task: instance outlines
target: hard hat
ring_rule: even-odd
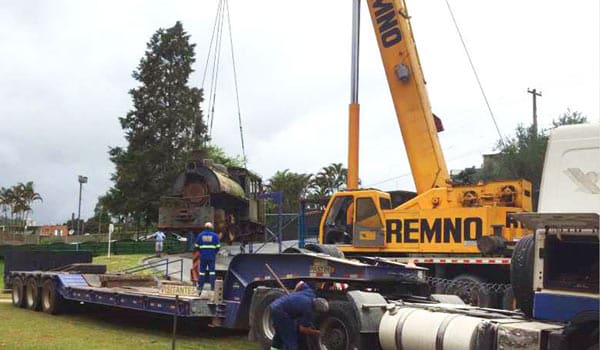
[[[323,298],[315,298],[313,301],[313,307],[315,311],[321,313],[325,313],[329,311],[329,305],[327,300]]]
[[[214,227],[212,223],[211,222],[207,222],[204,224],[204,228],[207,229],[211,229],[211,231]]]

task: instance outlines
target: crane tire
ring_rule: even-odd
[[[321,333],[319,337],[319,345],[321,349],[336,350],[354,350],[359,349],[359,332],[360,328],[358,323],[358,319],[355,314],[354,309],[351,303],[347,301],[329,301],[329,312],[318,316],[318,326]]]
[[[462,274],[452,279],[453,283],[446,287],[445,292],[447,294],[451,294],[458,295],[467,304],[483,307],[492,307],[494,299],[492,293],[484,288],[479,286],[485,282],[480,277],[469,274]],[[474,288],[466,288],[470,285],[474,285]]]
[[[309,243],[305,245],[305,249],[316,253],[320,253],[332,256],[332,257],[344,259],[345,258],[344,254],[336,245],[324,244],[317,244]]]
[[[12,291],[12,304],[17,307],[24,307],[25,303],[24,302],[24,287],[23,280],[19,277],[15,277],[11,279]]]
[[[534,247],[534,239],[533,235],[527,235],[520,239],[515,246],[512,256],[510,268],[510,279],[513,291],[516,301],[516,305],[522,312],[531,317],[533,313],[533,299],[534,295],[533,290]]]
[[[55,315],[60,313],[64,305],[64,300],[57,290],[55,282],[51,279],[47,279],[42,283],[41,294],[41,307],[43,312],[50,314]]]
[[[286,294],[282,289],[271,289],[264,293],[255,295],[252,300],[250,310],[250,322],[252,337],[254,340],[260,343],[262,348],[267,350],[271,348],[271,342],[274,335],[274,329],[272,325],[272,321],[270,315],[270,304]]]
[[[39,311],[40,309],[41,302],[40,289],[37,282],[35,278],[31,277],[26,280],[24,292],[25,300],[25,304],[26,308],[35,311]]]
[[[501,298],[502,296],[501,305],[502,309],[509,310],[515,310],[516,308],[516,300],[514,296],[514,292],[513,292],[512,288],[508,288],[503,292]]]

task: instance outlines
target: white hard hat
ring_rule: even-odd
[[[211,222],[207,222],[204,224],[204,228],[209,229],[213,229],[214,227],[212,223]]]

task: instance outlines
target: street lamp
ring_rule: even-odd
[[[87,183],[89,177],[80,175],[78,177],[78,181],[80,185],[79,188],[79,203],[78,207],[77,226],[77,234],[81,234],[80,229],[81,229],[80,220],[81,205],[82,193],[82,187],[84,183]]]

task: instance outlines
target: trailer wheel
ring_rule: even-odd
[[[250,314],[251,319],[250,323],[252,326],[252,331],[254,335],[254,339],[258,341],[264,349],[270,349],[272,340],[275,332],[273,326],[269,307],[271,303],[285,295],[284,291],[280,289],[271,289],[258,300],[252,303],[254,307]]]
[[[510,270],[510,278],[513,291],[516,301],[516,306],[528,316],[532,317],[533,311],[533,276],[534,254],[534,239],[533,235],[527,235],[519,240],[515,246],[512,256]]]
[[[321,316],[319,322],[319,328],[321,332],[319,339],[319,345],[321,350],[351,350],[358,349],[358,340],[359,328],[358,321],[356,317],[351,303],[346,301],[331,301],[329,304],[329,312]]]
[[[313,252],[326,254],[332,256],[332,257],[341,258],[341,259],[345,258],[344,254],[337,246],[329,244],[317,244],[309,243],[305,245],[305,249],[306,249]]]
[[[60,295],[56,289],[55,282],[51,279],[47,279],[42,283],[41,300],[41,305],[42,309],[45,313],[52,314],[56,314],[60,313],[63,305],[63,299]]]
[[[19,277],[13,277],[11,282],[12,286],[12,302],[14,306],[19,307],[24,307],[24,296],[23,298],[24,291],[24,287],[22,279]]]
[[[485,282],[482,279],[474,275],[466,274],[457,276],[453,279],[451,284],[446,288],[445,292],[448,294],[453,294],[458,296],[467,304],[483,307],[493,307],[492,302],[493,300],[491,292],[480,286]]]
[[[35,278],[32,277],[27,279],[25,286],[25,294],[24,292],[25,300],[25,306],[29,309],[35,311],[39,311],[40,309],[41,298],[40,297],[40,289]]]

